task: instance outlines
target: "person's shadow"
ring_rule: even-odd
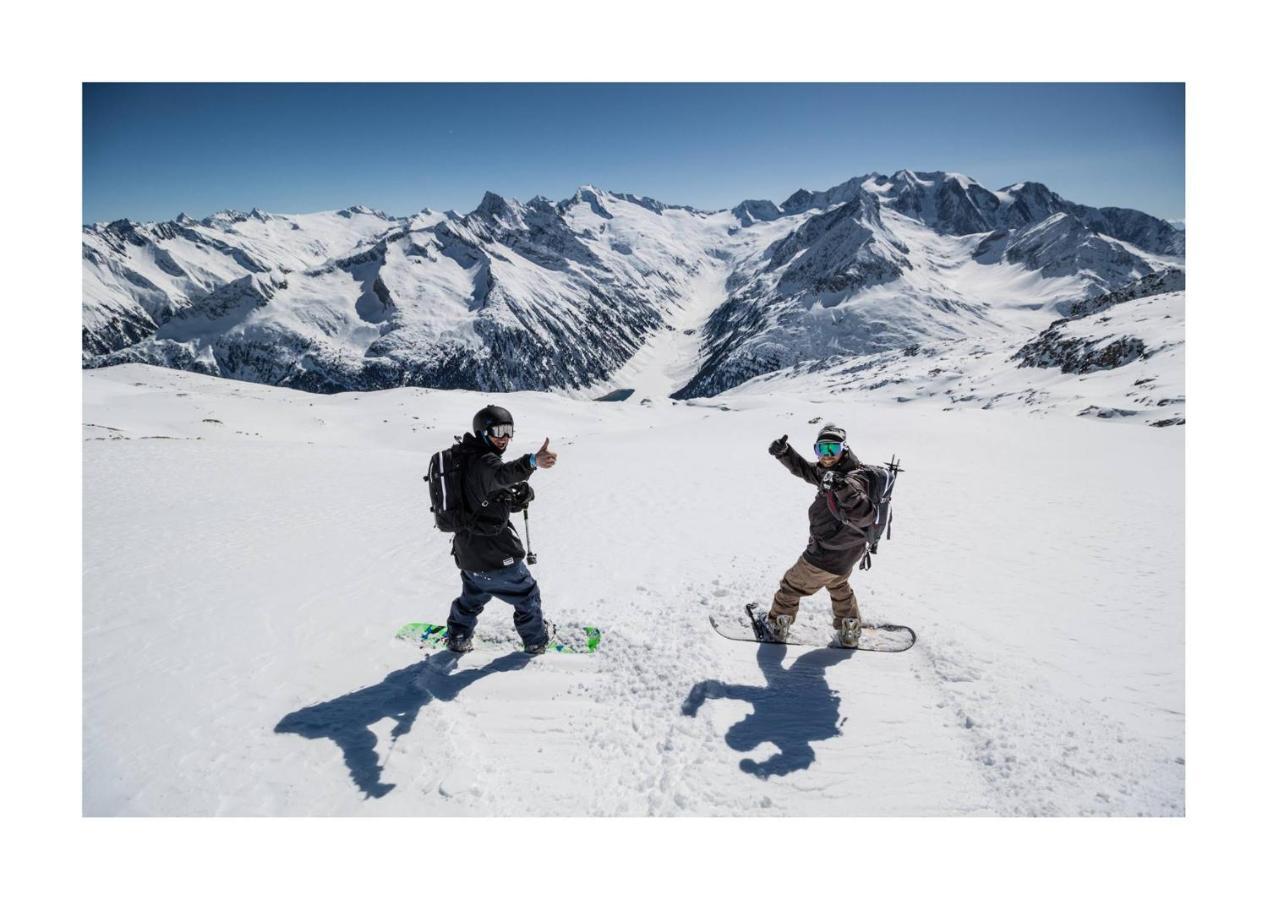
[[[397,721],[391,732],[392,744],[411,729],[423,706],[434,700],[445,702],[453,700],[461,691],[476,681],[494,673],[523,669],[533,657],[518,651],[506,654],[479,668],[456,670],[458,656],[442,650],[430,659],[390,673],[381,683],[287,714],[274,728],[275,734],[289,733],[312,739],[325,738],[334,741],[341,751],[353,781],[367,797],[382,798],[396,786],[381,782],[383,764],[375,750],[377,739],[370,727],[386,717]]]
[[[840,734],[838,723],[840,697],[827,683],[826,668],[849,657],[853,651],[818,649],[801,655],[787,670],[782,664],[787,652],[786,644],[761,643],[757,651],[757,661],[767,681],[765,686],[730,684],[711,679],[697,683],[682,704],[682,714],[694,717],[706,699],[737,699],[753,705],[753,712],[731,727],[724,738],[728,746],[739,752],[750,752],[764,742],[773,743],[779,751],[763,763],[745,757],[738,765],[742,771],[763,779],[808,768],[816,757],[810,742],[826,740]]]

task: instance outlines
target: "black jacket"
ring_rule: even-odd
[[[459,568],[468,571],[488,571],[502,568],[524,558],[525,552],[514,528],[510,523],[511,498],[506,489],[519,482],[527,481],[534,470],[528,454],[505,463],[495,448],[480,438],[468,433],[462,438],[461,445],[466,454],[462,469],[462,486],[466,508],[474,513],[473,527],[455,533],[452,553]]]
[[[831,502],[838,508],[835,516],[829,505],[829,492],[821,487],[822,476],[830,471],[846,474],[863,465],[850,449],[830,469],[807,461],[789,446],[785,452],[776,457],[791,473],[820,488],[808,510],[810,538],[803,556],[810,564],[834,574],[847,576],[864,554],[867,540],[860,533],[842,523],[838,515],[862,529],[869,523],[874,513],[867,491],[868,485],[863,477],[850,475],[831,492]]]

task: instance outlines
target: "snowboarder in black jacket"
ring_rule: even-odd
[[[511,413],[502,407],[489,405],[475,413],[472,432],[463,436],[460,446],[464,452],[462,475],[463,502],[472,517],[470,526],[455,533],[452,551],[461,576],[462,593],[453,601],[447,623],[447,648],[458,653],[470,650],[477,619],[488,601],[496,596],[515,606],[514,624],[528,653],[543,653],[549,640],[541,609],[539,588],[524,562],[525,551],[510,520],[511,513],[523,510],[534,497],[527,480],[536,469],[553,467],[558,455],[550,450],[548,437],[538,451],[504,463],[502,458],[515,430]]]
[[[782,578],[766,620],[767,629],[774,641],[785,641],[797,613],[800,599],[827,587],[833,606],[833,624],[837,640],[843,647],[857,647],[861,629],[861,620],[857,599],[848,581],[849,575],[866,550],[866,539],[862,532],[874,513],[868,494],[868,483],[862,476],[849,474],[863,465],[847,445],[845,429],[827,423],[819,431],[815,444],[817,464],[811,464],[789,446],[785,435],[770,445],[769,451],[788,471],[819,489],[809,508],[810,537],[806,550]]]

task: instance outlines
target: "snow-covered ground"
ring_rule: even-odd
[[[1184,430],[999,409],[958,409],[795,390],[795,378],[711,401],[606,403],[534,392],[496,396],[415,389],[322,396],[150,367],[127,366],[84,372],[83,801],[87,815],[989,815],[1184,814]],[[533,476],[532,539],[547,618],[602,626],[604,643],[596,656],[434,653],[429,658],[390,637],[405,621],[442,621],[459,584],[445,538],[431,527],[422,475],[428,454],[468,427],[472,412],[492,398],[512,409],[519,426],[512,453],[534,449],[549,435],[560,464]],[[852,577],[866,618],[910,625],[920,637],[911,652],[887,655],[729,642],[712,633],[706,616],[768,599],[803,547],[811,491],[767,456],[767,443],[785,432],[807,454],[820,417],[844,425],[865,462],[902,456],[893,534],[870,571]],[[798,628],[828,630],[828,601],[824,594],[805,601]],[[510,608],[494,600],[480,628],[509,634]]]
[[[1129,300],[1090,316],[1053,323],[1037,340],[1054,358],[1044,366],[1022,366],[1018,351],[1035,343],[1038,336],[1010,334],[932,343],[918,348],[804,363],[755,378],[709,401],[735,404],[740,397],[756,397],[784,391],[819,397],[862,395],[875,404],[897,403],[929,406],[941,411],[1014,409],[1035,417],[1082,416],[1161,428],[1183,425],[1186,420],[1185,363],[1186,329],[1185,292],[1156,294]],[[1107,345],[1139,345],[1138,356],[1125,352],[1120,360],[1094,362]],[[1082,365],[1063,372],[1061,360]]]

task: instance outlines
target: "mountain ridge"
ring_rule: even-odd
[[[90,368],[137,361],[323,392],[409,385],[495,390],[600,391],[655,334],[681,327],[679,310],[700,307],[692,293],[702,277],[726,286],[688,342],[675,341],[676,352],[696,355],[695,364],[671,395],[686,399],[725,391],[750,378],[807,360],[866,353],[1014,327],[1026,311],[1040,314],[1025,325],[1030,337],[1077,304],[1183,263],[1184,231],[1140,211],[1075,205],[1036,182],[1021,182],[993,192],[963,174],[904,170],[888,175],[869,172],[822,191],[797,190],[781,204],[755,199],[713,213],[585,184],[559,202],[539,196],[523,202],[488,192],[470,213],[422,211],[399,217],[359,205],[322,213],[292,214],[222,210],[198,221],[184,214],[157,224],[123,220],[83,227],[83,365]]]

